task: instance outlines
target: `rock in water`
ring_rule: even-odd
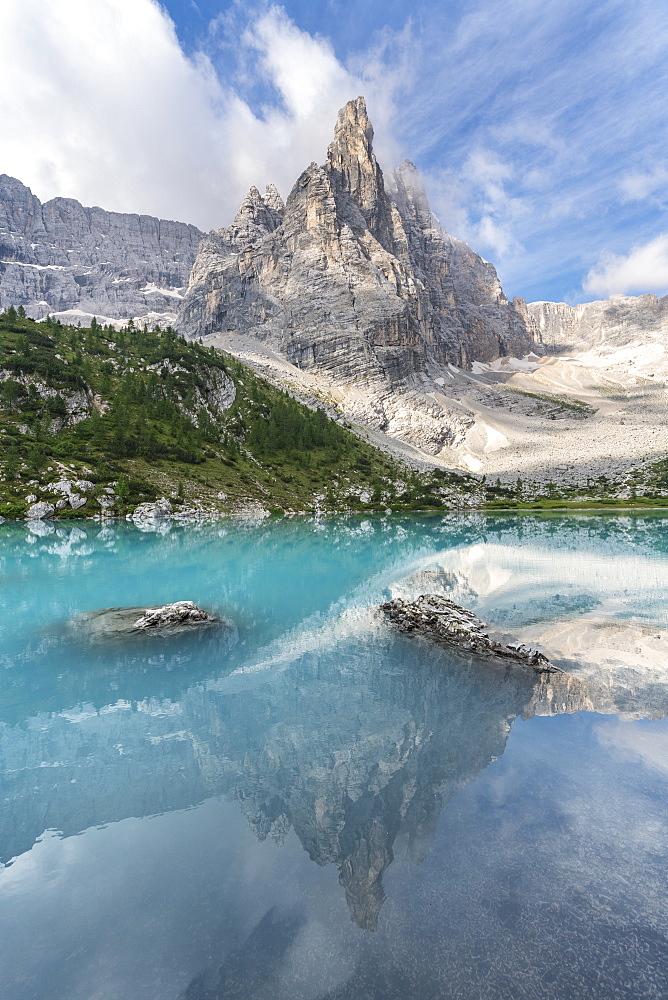
[[[84,612],[73,617],[66,627],[71,636],[89,643],[129,640],[150,636],[167,638],[197,629],[203,631],[215,627],[224,633],[236,632],[232,621],[217,618],[208,612],[199,608],[192,601],[181,601],[159,607],[116,607]]]
[[[391,621],[404,631],[414,631],[435,640],[447,642],[462,650],[484,656],[494,656],[511,659],[531,667],[538,672],[563,673],[539,651],[520,643],[504,643],[500,637],[490,636],[485,623],[470,611],[445,598],[435,595],[422,595],[414,602],[406,602],[398,598],[381,605],[381,609]]]
[[[180,601],[160,607],[147,609],[134,623],[134,628],[139,629],[167,628],[179,625],[189,625],[204,622],[214,622],[215,618],[207,612],[197,607],[192,601]]]

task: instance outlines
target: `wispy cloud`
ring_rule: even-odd
[[[619,185],[623,201],[643,201],[649,199],[663,205],[668,204],[668,165],[664,163],[659,163],[649,170],[639,170],[633,171],[621,177]]]
[[[431,175],[431,192],[436,213],[453,233],[478,248],[491,249],[496,260],[504,260],[522,253],[523,249],[517,238],[521,228],[517,221],[528,211],[526,200],[510,192],[516,179],[516,167],[488,149],[478,148],[469,155],[458,178],[452,171],[438,177]]]
[[[634,725],[630,726],[626,723],[607,720],[597,727],[596,734],[602,745],[617,753],[623,759],[640,760],[651,769],[668,775],[668,732],[655,724]]]

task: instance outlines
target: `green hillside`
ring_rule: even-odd
[[[345,509],[418,509],[448,505],[444,493],[472,490],[475,481],[441,472],[418,477],[320,411],[301,405],[225,353],[182,340],[172,329],[162,332],[128,327],[120,331],[94,323],[88,328],[71,327],[49,320],[37,324],[11,309],[0,317],[0,430],[3,440],[0,488],[0,515],[21,518],[33,500],[55,503],[60,495],[50,487],[63,478],[88,481],[87,503],[77,510],[65,506],[60,517],[82,517],[101,512],[99,498],[111,497],[114,514],[130,513],[137,504],[165,496],[177,507],[232,511],[252,501],[274,510]]]

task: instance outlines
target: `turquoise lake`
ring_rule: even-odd
[[[562,687],[529,671],[483,662],[396,632],[374,609],[387,598],[440,592],[509,630],[601,617],[657,631],[668,628],[668,516],[647,515],[469,515],[277,520],[252,525],[228,521],[143,531],[131,524],[0,524],[0,996],[9,1000],[462,1000],[665,998],[668,993],[668,661],[645,670],[619,663],[600,675],[584,672]],[[71,623],[84,611],[191,599],[226,620],[224,626],[172,637],[95,642]]]

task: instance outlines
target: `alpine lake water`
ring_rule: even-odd
[[[668,516],[662,514],[472,515],[269,520],[254,525],[225,521],[142,530],[127,523],[4,523],[0,528],[0,863],[0,995],[7,1000],[361,1000],[663,998],[668,994],[668,659],[649,668],[621,660],[554,680],[521,668],[476,659],[397,632],[375,609],[388,597],[441,593],[511,631],[581,621],[631,622],[646,635],[668,627]],[[106,640],[75,626],[80,613],[100,608],[155,605],[185,598],[223,618],[222,625],[172,636]]]

